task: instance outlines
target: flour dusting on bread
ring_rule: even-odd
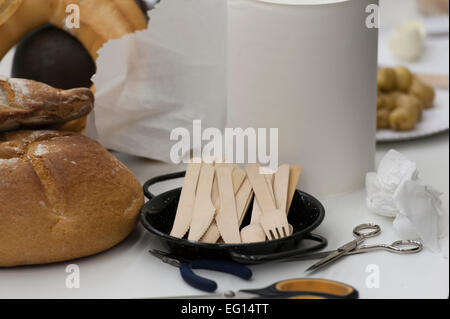
[[[3,106],[5,106],[6,108],[8,102],[7,98],[6,93],[2,88],[0,85],[0,107]]]
[[[50,151],[49,150],[47,146],[42,144],[38,144],[34,152],[34,155],[37,156],[41,156],[46,154]]]
[[[15,93],[22,96],[26,96],[30,94],[30,90],[28,86],[29,81],[22,79],[10,79],[9,82],[11,86],[11,89],[14,90]]]

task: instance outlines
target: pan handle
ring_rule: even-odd
[[[237,252],[233,251],[230,252],[230,257],[233,261],[244,264],[257,264],[275,261],[279,262],[292,257],[301,255],[315,251],[319,250],[327,246],[327,239],[319,235],[309,233],[304,236],[303,239],[310,240],[317,242],[316,244],[311,247],[307,248],[299,248],[287,251],[270,254],[258,255],[253,255],[241,254]]]
[[[186,171],[182,171],[182,172],[173,173],[159,176],[151,179],[145,182],[143,186],[144,196],[150,200],[151,200],[156,196],[149,191],[149,187],[160,182],[163,182],[168,180],[180,178],[185,177]]]

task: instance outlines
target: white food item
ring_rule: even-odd
[[[443,194],[430,186],[425,184],[419,179],[417,167],[415,163],[409,160],[402,154],[394,150],[390,150],[381,161],[377,172],[368,173],[366,177],[367,206],[370,212],[380,215],[395,218],[393,222],[394,228],[403,239],[414,239],[419,238],[423,242],[424,246],[435,252],[440,252],[439,239],[439,225],[441,214],[441,202],[439,197]]]
[[[394,57],[402,61],[413,61],[418,60],[421,56],[423,52],[424,48],[424,44],[426,33],[424,25],[418,22],[409,22],[404,24],[403,24],[396,27],[391,34],[389,40],[389,46]]]

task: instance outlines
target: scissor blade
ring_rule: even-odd
[[[181,263],[180,260],[170,257],[168,253],[154,249],[149,250],[149,252],[150,254],[159,259],[163,262],[172,266],[177,267],[179,268]]]
[[[313,253],[302,255],[291,257],[281,260],[285,262],[290,262],[306,260],[317,260],[322,259],[335,252],[335,250],[331,250],[333,251],[326,251],[317,253]]]
[[[307,269],[306,272],[311,272],[316,271],[321,268],[333,262],[343,256],[348,252],[344,250],[336,250]]]
[[[157,257],[157,258],[162,260],[163,257],[166,257],[157,250],[155,250],[151,249],[150,251],[149,249],[149,253],[155,257]]]
[[[175,297],[163,298],[164,299],[255,299],[261,297],[258,295],[244,292],[240,291],[226,291],[228,292],[213,294],[198,295],[184,296]]]

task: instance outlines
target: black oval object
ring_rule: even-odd
[[[92,84],[91,77],[95,74],[96,68],[95,63],[80,41],[65,31],[57,28],[51,25],[46,25],[31,32],[22,39],[17,46],[14,57],[11,76],[15,78],[23,78],[42,82],[56,88],[63,89],[69,89],[81,87],[85,87],[90,88]]]
[[[179,199],[181,192],[181,188],[171,190],[159,195],[155,196],[149,192],[149,186],[167,180],[183,177],[185,172],[178,173],[161,176],[151,179],[144,184],[144,193],[150,199],[141,210],[141,222],[145,228],[165,246],[172,255],[192,260],[201,258],[231,260],[245,264],[255,264],[286,259],[290,257],[297,256],[324,248],[327,244],[327,240],[322,236],[311,234],[311,231],[318,227],[324,219],[325,209],[319,201],[309,194],[296,190],[289,213],[288,219],[294,230],[293,235],[281,239],[256,243],[236,244],[213,244],[187,240],[186,238],[181,239],[169,236],[174,222]],[[301,245],[304,240],[312,240],[317,244],[306,248]],[[246,214],[241,229],[250,223],[251,214]],[[247,211],[252,211],[252,203]]]

